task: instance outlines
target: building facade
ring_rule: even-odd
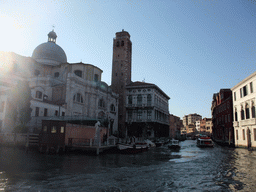
[[[212,119],[210,118],[202,118],[204,119],[200,120],[200,132],[198,133],[203,134],[210,136],[212,135]]]
[[[212,105],[211,109],[212,113],[212,119],[213,127],[212,136],[214,140],[218,143],[226,145],[234,145],[234,138],[233,117],[233,110],[232,91],[229,89],[221,89],[219,92],[214,94],[213,97]]]
[[[177,139],[179,139],[181,135],[181,130],[183,126],[183,121],[179,118],[181,117],[178,117],[172,114],[169,114],[169,124],[170,122],[169,131],[169,137]]]
[[[7,62],[11,65],[14,63],[17,67],[22,69],[24,68],[28,69],[25,75],[20,74],[21,76],[25,76],[29,83],[32,98],[31,103],[32,112],[31,113],[31,120],[29,124],[30,130],[36,131],[41,129],[42,120],[46,120],[52,118],[52,117],[64,120],[73,120],[82,121],[91,119],[105,121],[109,122],[108,123],[110,135],[111,134],[117,131],[118,123],[118,95],[112,91],[111,87],[101,80],[102,70],[91,64],[81,63],[68,63],[66,55],[63,49],[56,44],[57,34],[52,30],[48,35],[48,42],[40,44],[33,52],[32,57],[25,58],[16,54],[4,53],[8,59],[4,61]],[[6,108],[8,105],[8,95],[2,91],[12,88],[8,85],[4,87],[0,87],[1,89],[0,103]],[[5,124],[7,120],[6,110],[0,110],[0,116],[2,123],[2,130],[11,131],[10,127]],[[4,79],[12,78],[10,74],[9,74]]]
[[[170,99],[158,86],[149,83],[141,82],[136,81],[126,86],[127,91],[126,102],[126,126],[127,136],[132,136],[148,138],[153,137],[168,137],[169,135],[168,100]]]
[[[236,85],[230,90],[232,90],[233,100],[233,112],[234,120],[233,122],[235,138],[235,146],[237,147],[256,148],[256,118],[255,113],[256,91],[255,83],[256,85],[256,72],[255,72],[249,76]]]

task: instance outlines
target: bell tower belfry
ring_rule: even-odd
[[[118,116],[118,128],[120,136],[125,136],[125,131],[126,111],[126,107],[125,109],[126,101],[126,85],[130,84],[131,82],[131,64],[132,48],[132,44],[130,40],[130,34],[123,30],[121,32],[117,32],[115,37],[113,41],[113,48],[112,69],[112,74],[111,87],[112,91],[118,94],[119,94]]]

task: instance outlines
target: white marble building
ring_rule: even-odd
[[[11,84],[2,83],[7,80],[14,82],[13,73],[18,80],[18,77],[28,80],[30,85],[32,98],[31,103],[32,110],[31,115],[32,119],[29,124],[30,130],[37,130],[41,128],[41,123],[42,119],[54,119],[88,120],[109,119],[110,134],[117,131],[118,121],[118,95],[112,92],[111,87],[104,82],[101,81],[102,70],[93,65],[80,62],[81,63],[68,63],[66,54],[62,48],[56,44],[57,34],[52,30],[48,35],[48,42],[41,44],[35,48],[31,57],[24,57],[14,53],[1,53],[1,63],[5,62],[10,66],[15,65],[17,69],[16,72],[12,70],[6,73],[4,77],[0,79],[0,126],[0,130],[10,132],[13,128],[6,126],[6,108],[8,108],[8,100],[7,91],[3,91],[11,88]],[[26,68],[28,70],[21,70]],[[5,109],[1,108],[3,105]]]
[[[256,72],[255,72],[249,76],[236,85],[230,90],[232,90],[233,100],[233,116],[234,118],[233,123],[235,138],[235,146],[238,147],[246,147],[250,148],[251,147],[255,148],[256,146],[256,118],[255,113],[256,91]]]

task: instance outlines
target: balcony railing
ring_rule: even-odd
[[[251,118],[253,119],[247,119],[239,121],[241,127],[242,126],[246,126],[255,125],[256,123],[256,118]]]
[[[146,103],[142,104],[127,104],[126,107],[128,108],[141,107],[153,107],[153,105],[149,103]]]

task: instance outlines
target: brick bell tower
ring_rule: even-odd
[[[118,116],[118,126],[119,136],[121,137],[125,137],[126,131],[125,125],[126,117],[126,85],[130,84],[131,82],[131,64],[132,48],[132,44],[130,40],[130,34],[123,30],[121,32],[117,32],[115,37],[113,41],[113,48],[112,69],[112,76],[111,85],[112,91],[118,94],[119,94]]]

